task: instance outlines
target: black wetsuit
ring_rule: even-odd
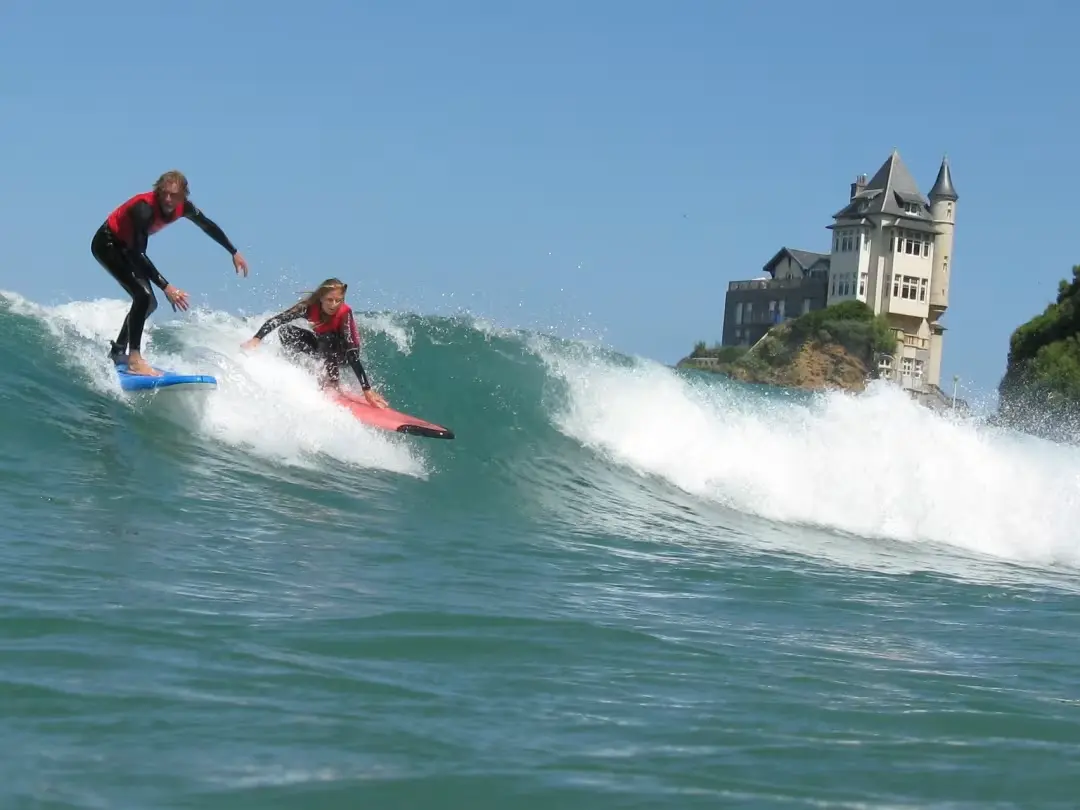
[[[332,333],[320,334],[287,323],[307,316],[307,305],[302,302],[267,320],[254,336],[262,341],[272,330],[280,328],[279,335],[282,346],[291,351],[318,358],[323,361],[326,378],[336,385],[340,380],[340,367],[346,363],[353,369],[364,391],[370,390],[370,384],[360,358],[359,332],[351,311],[347,313],[338,331]]]
[[[169,284],[146,255],[150,229],[154,220],[154,209],[146,200],[140,200],[120,211],[120,216],[130,217],[131,244],[127,244],[110,228],[108,220],[99,227],[91,241],[91,252],[96,259],[132,298],[132,305],[116,340],[112,344],[110,355],[117,357],[124,355],[128,350],[141,352],[141,342],[145,321],[156,310],[157,302],[149,282],[154,283],[164,291]],[[238,252],[220,227],[201,212],[189,199],[183,202],[182,218],[190,220],[234,256]]]

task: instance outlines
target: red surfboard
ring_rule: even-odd
[[[385,430],[430,438],[453,439],[455,435],[450,429],[389,408],[381,408],[371,405],[361,398],[356,399],[339,393],[328,394],[333,401],[349,410],[360,421]]]

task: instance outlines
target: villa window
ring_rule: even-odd
[[[906,229],[897,229],[897,234],[890,246],[893,252],[922,257],[929,257],[931,246],[931,235],[923,232]]]
[[[925,301],[928,283],[927,279],[913,276],[903,275],[894,275],[892,283],[892,296],[914,301],[916,300]]]
[[[832,252],[849,252],[861,250],[865,240],[865,233],[860,229],[845,229],[834,232]]]

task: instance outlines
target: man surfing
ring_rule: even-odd
[[[180,171],[169,171],[160,176],[151,191],[136,195],[116,208],[96,232],[91,243],[91,253],[133,300],[117,339],[111,344],[110,355],[116,363],[126,360],[129,374],[160,376],[144,359],[141,352],[141,342],[145,322],[156,309],[157,303],[150,282],[160,287],[174,310],[188,310],[188,294],[168,282],[146,255],[149,236],[181,218],[190,220],[231,254],[236,272],[248,276],[248,264],[218,225],[204,215],[189,199],[189,186],[186,178]]]

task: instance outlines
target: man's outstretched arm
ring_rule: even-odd
[[[189,200],[184,203],[183,216],[191,221],[216,242],[223,247],[234,257],[237,253],[237,248],[233,245],[224,232],[216,223],[204,215],[200,209]]]

